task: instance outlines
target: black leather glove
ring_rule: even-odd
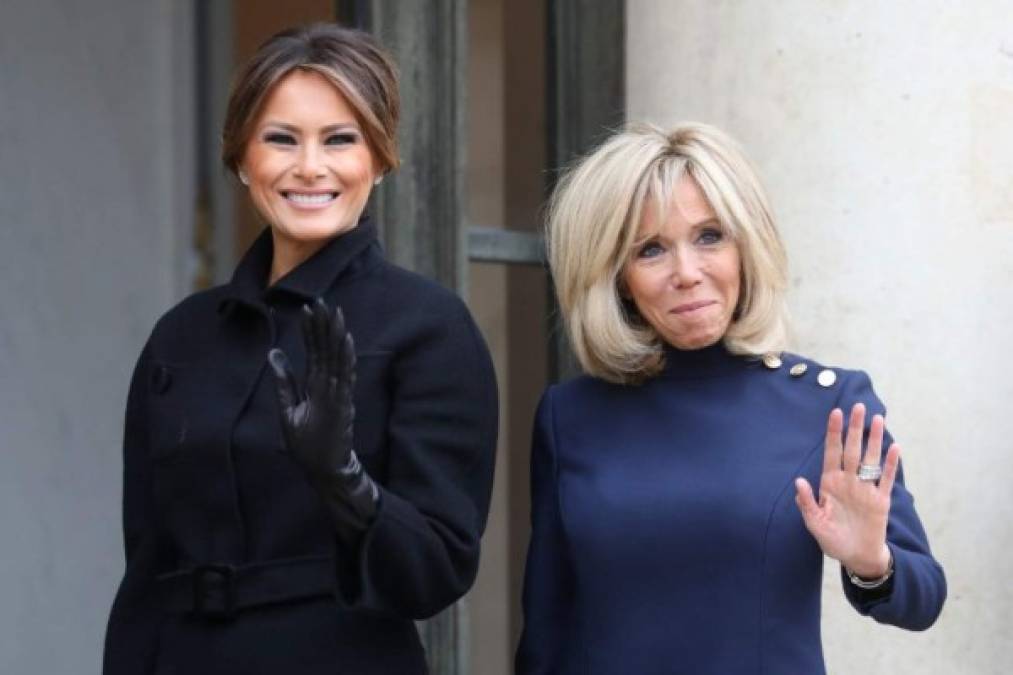
[[[353,393],[355,378],[355,351],[352,337],[346,330],[341,310],[337,308],[332,312],[319,297],[311,306],[303,306],[302,328],[306,354],[305,387],[300,389],[285,353],[276,347],[269,352],[268,359],[276,381],[284,438],[288,450],[305,471],[311,483],[324,499],[335,527],[342,536],[353,537],[368,528],[377,513],[380,491],[360,463],[352,447],[354,414]]]

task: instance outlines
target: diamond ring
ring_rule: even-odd
[[[863,464],[860,465],[857,476],[860,481],[867,482],[876,482],[882,477],[882,467],[878,464]]]

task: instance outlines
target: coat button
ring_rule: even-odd
[[[817,375],[817,382],[824,387],[829,387],[833,386],[837,378],[836,373],[832,370],[828,369],[824,369]]]
[[[154,392],[160,394],[165,393],[169,388],[171,384],[171,374],[168,368],[164,366],[156,366],[151,373],[151,385]]]
[[[781,367],[782,361],[777,354],[771,353],[766,353],[762,358],[763,363],[768,369],[775,370]]]
[[[789,371],[791,376],[796,377],[800,377],[805,374],[808,368],[806,363],[801,362],[792,366]]]

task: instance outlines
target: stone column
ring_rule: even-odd
[[[371,31],[393,55],[400,69],[402,112],[399,139],[402,166],[374,190],[369,209],[379,227],[389,260],[432,278],[466,296],[467,287],[467,260],[466,235],[463,222],[464,204],[466,29],[466,0],[433,0],[425,2],[400,2],[393,0],[367,0],[339,4],[339,18]],[[439,615],[418,625],[433,675],[466,675],[468,671],[467,600],[462,600]]]
[[[467,253],[463,223],[466,36],[466,0],[433,0],[426,2],[398,2],[391,0],[372,0],[354,3],[354,21],[372,32],[393,54],[400,70],[402,110],[399,138],[402,167],[376,188],[370,209],[380,227],[389,259],[432,278],[462,293],[466,290]]]
[[[548,53],[547,133],[548,179],[551,188],[559,171],[592,148],[612,131],[621,126],[625,117],[625,0],[558,0],[547,3]],[[566,339],[564,328],[559,320],[554,291],[550,291],[550,340],[550,380],[558,381],[574,374],[579,370]]]

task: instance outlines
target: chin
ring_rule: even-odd
[[[721,341],[723,337],[723,333],[715,332],[709,332],[704,334],[697,334],[689,336],[681,336],[666,341],[677,350],[689,351],[701,349],[712,346]]]
[[[290,240],[308,243],[329,239],[354,229],[358,221],[348,223],[336,224],[332,218],[327,221],[317,224],[303,223],[292,227],[284,228],[284,233]]]
[[[706,340],[702,340],[694,342],[684,342],[673,345],[678,349],[685,351],[690,351],[703,349],[712,346],[721,340],[719,339]]]

